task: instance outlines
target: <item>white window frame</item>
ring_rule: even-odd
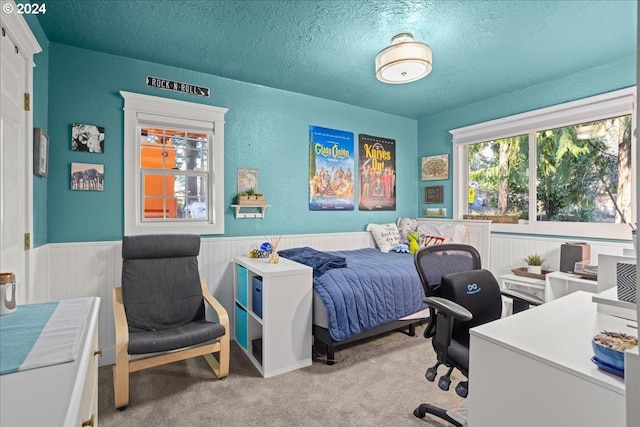
[[[636,208],[636,161],[637,141],[636,137],[637,119],[635,114],[636,86],[524,113],[456,129],[450,131],[453,137],[453,218],[461,219],[468,209],[468,195],[466,190],[468,181],[468,145],[520,135],[528,135],[530,140],[535,141],[535,133],[538,131],[557,128],[630,114],[632,122],[631,149],[632,161],[631,170],[631,204],[632,216],[626,220],[634,223]],[[529,217],[533,220],[525,221],[521,220],[518,224],[492,224],[492,231],[498,232],[560,236],[575,236],[583,238],[596,238],[629,240],[631,236],[629,224],[610,224],[536,221],[536,205],[530,202]],[[534,144],[529,144],[529,170],[535,171],[536,148]],[[529,180],[529,200],[535,200],[536,193],[535,180]]]
[[[224,117],[228,109],[224,108],[122,91],[120,93],[124,99],[124,206],[125,235],[172,233],[215,234],[224,234]],[[208,221],[190,221],[167,219],[142,222],[143,199],[140,160],[139,130],[141,123],[148,125],[154,121],[158,127],[203,130],[212,134],[208,180],[207,205],[209,216]]]

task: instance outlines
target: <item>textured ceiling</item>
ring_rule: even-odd
[[[346,103],[411,118],[419,118],[515,90],[636,54],[637,1],[432,1],[382,0],[319,1],[303,0],[151,1],[57,0],[47,4],[47,11],[39,20],[49,40],[79,47],[173,66]],[[388,45],[392,37],[401,32],[412,32],[415,38],[428,43],[433,51],[433,71],[424,79],[404,85],[387,85],[376,80],[374,66],[375,54]]]

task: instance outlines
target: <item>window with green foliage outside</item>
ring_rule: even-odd
[[[531,220],[530,216],[535,212],[535,221],[611,223],[632,222],[632,188],[631,115],[626,115],[593,122],[575,124],[559,128],[538,130],[525,134],[468,145],[468,212],[486,215],[516,215],[520,219]]]

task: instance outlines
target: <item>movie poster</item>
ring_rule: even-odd
[[[360,134],[359,139],[359,178],[360,182],[359,205],[359,210],[396,210],[396,179],[395,140]]]
[[[313,126],[309,126],[310,154],[310,166],[309,170],[310,198],[309,207],[311,211],[328,210],[354,210],[355,203],[354,198],[354,133]]]

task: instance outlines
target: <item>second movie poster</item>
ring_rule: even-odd
[[[359,174],[360,178],[359,209],[371,211],[376,210],[396,210],[396,179],[395,140],[367,135],[359,134]]]

